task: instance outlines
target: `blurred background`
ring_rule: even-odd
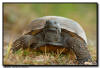
[[[62,3],[56,4],[49,4],[51,3],[47,4],[48,3],[43,4],[31,3],[30,4],[24,3],[26,4],[18,3],[19,4],[14,3],[10,4],[4,3],[3,6],[3,21],[4,19],[3,23],[4,27],[3,33],[4,31],[4,55],[6,55],[6,53],[8,57],[7,50],[9,51],[9,47],[7,46],[12,40],[12,42],[23,34],[23,30],[27,25],[27,24],[32,22],[34,19],[44,16],[60,16],[64,17],[69,18],[78,22],[83,28],[86,33],[86,34],[88,41],[88,48],[91,54],[92,58],[94,62],[97,61],[96,57],[97,51],[96,53],[97,49],[96,50],[97,42],[97,5],[95,2],[94,4],[90,3],[89,4],[87,3],[83,4],[79,3],[78,4],[72,3],[74,4],[68,3],[60,4]],[[12,60],[7,59],[9,58],[3,58],[5,59],[4,62],[6,64],[12,63],[12,64],[16,64],[21,62],[17,59],[18,62],[15,62],[15,60],[12,62]],[[19,59],[22,57],[16,56],[20,58]],[[21,63],[22,62],[23,61],[22,59]],[[42,64],[44,62],[43,60]],[[32,61],[31,59],[30,61]]]
[[[97,28],[96,24],[97,26],[97,11],[96,4],[87,4],[89,3],[83,4],[74,4],[76,3],[72,4],[71,3],[59,4],[35,4],[37,3],[33,4],[35,3],[27,4],[9,4],[11,3],[7,4],[6,3],[3,5],[4,13],[4,40],[5,42],[9,42],[12,37],[14,38],[12,39],[14,39],[22,34],[23,30],[27,24],[31,22],[33,20],[40,17],[45,16],[59,16],[66,17],[72,19],[76,21],[82,26],[86,33],[88,40],[89,45],[91,45],[95,46],[96,44],[96,34],[97,36],[96,32],[97,31],[96,27]]]

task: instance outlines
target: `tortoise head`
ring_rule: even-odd
[[[46,21],[45,27],[47,30],[56,31],[57,33],[57,31],[61,33],[61,31],[60,24],[57,22],[53,20],[50,20]]]
[[[60,45],[57,43],[61,42],[61,28],[59,23],[54,20],[48,20],[48,22],[47,20],[44,28],[44,30],[45,34],[44,32],[45,36],[45,40],[47,43],[48,45],[48,43],[51,44],[58,45],[56,44]]]

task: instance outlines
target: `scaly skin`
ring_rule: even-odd
[[[11,49],[13,53],[14,53],[21,48],[25,49],[31,47],[29,46],[33,43],[36,43],[36,38],[34,36],[30,35],[24,35],[22,36],[13,42],[12,48]]]
[[[69,47],[70,48],[73,50],[76,55],[77,59],[79,63],[80,64],[84,64],[84,62],[92,61],[90,54],[87,48],[86,44],[83,40],[79,40],[81,39],[77,37],[71,37],[66,40],[67,44]]]

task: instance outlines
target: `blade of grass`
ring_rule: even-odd
[[[8,58],[8,56],[9,56],[12,44],[12,40],[11,39],[8,45],[7,52],[7,53],[5,57]]]
[[[45,64],[47,60],[45,59],[47,58],[46,49],[47,49],[45,45],[45,57],[44,55],[45,62]]]
[[[55,58],[52,60],[54,61],[58,62],[56,61],[65,49],[64,47],[60,52],[59,54],[58,50],[59,51],[57,48],[57,54]]]
[[[58,58],[62,53],[65,49],[64,47],[60,52],[61,53],[57,54],[56,58]]]

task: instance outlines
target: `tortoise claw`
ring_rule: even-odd
[[[92,62],[92,61],[91,57],[87,57],[83,59],[77,59],[79,64],[81,65],[86,63],[87,62]]]

